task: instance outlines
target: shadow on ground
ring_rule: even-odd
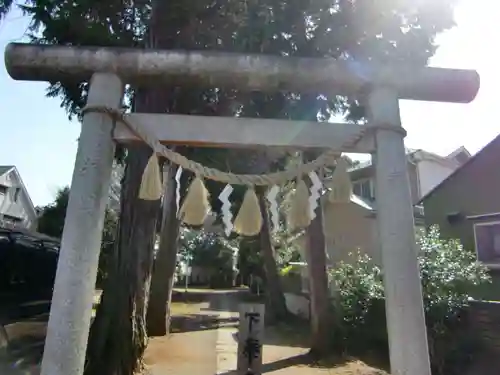
[[[238,318],[220,318],[216,315],[196,314],[186,314],[188,315],[173,316],[171,324],[171,333],[179,333],[212,330],[217,329],[222,326],[227,327],[236,327],[238,324]]]
[[[268,373],[288,368],[295,366],[302,366],[300,365],[306,366],[312,364],[310,357],[306,354],[302,354],[268,363],[262,365],[262,373]],[[218,375],[237,375],[237,370],[232,370],[227,372]]]
[[[309,348],[309,333],[300,334],[300,331],[303,331],[302,327],[298,328],[299,332],[288,332],[279,326],[273,326],[271,327],[266,327],[266,330],[263,336],[263,345],[275,346],[279,346],[301,348]],[[235,342],[238,342],[238,334],[237,332],[232,335]]]
[[[333,374],[352,375],[356,374],[361,375],[386,375],[388,374],[387,370],[383,368],[363,360],[356,358],[346,357],[332,358],[327,360],[317,361],[310,355],[308,353],[297,355],[267,363],[262,364],[262,374],[269,373],[281,370],[289,369],[288,371],[295,367],[306,367],[306,374],[311,373],[317,374],[317,372],[313,372],[313,369],[327,369],[329,374]],[[236,375],[237,371],[233,370],[220,374],[221,375]]]
[[[310,373],[314,368],[327,369],[331,374],[336,368],[347,367],[349,363],[354,364],[352,367],[366,367],[365,362],[360,361],[355,358],[339,358],[317,362],[313,357],[306,353],[307,354],[301,354],[267,363],[262,365],[262,373],[264,374],[294,367],[308,367]],[[343,374],[375,375],[380,374],[385,374],[383,371],[373,367],[374,372],[352,372],[348,370]],[[232,370],[219,375],[237,375],[236,371]]]
[[[208,303],[208,307],[200,309],[203,311],[221,311],[235,313],[239,312],[239,303],[264,303],[263,297],[254,295],[249,292],[248,288],[244,287],[237,287],[239,288],[225,289],[191,289],[186,293],[179,290],[175,290],[172,295],[172,302],[191,303]],[[229,300],[236,302],[229,305],[219,303],[223,300],[227,300],[227,295],[231,295]]]
[[[201,303],[206,302],[206,293],[201,290],[199,291],[190,291],[187,293],[179,291],[173,291],[172,294],[172,302],[189,303]]]

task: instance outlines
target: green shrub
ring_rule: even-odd
[[[426,232],[420,232],[417,239],[424,303],[428,333],[430,355],[434,374],[451,374],[462,369],[471,356],[473,349],[477,344],[475,339],[464,333],[462,323],[471,293],[476,286],[490,281],[485,267],[476,262],[475,255],[464,248],[458,240],[447,240],[440,238],[439,227],[433,226]],[[352,254],[353,262],[342,262],[330,272],[331,281],[336,291],[333,299],[336,319],[335,342],[344,350],[350,352],[366,351],[372,348],[388,349],[383,298],[383,274],[379,268],[373,265],[368,255]]]
[[[430,354],[435,374],[447,374],[461,372],[469,359],[474,347],[478,345],[478,338],[464,332],[463,321],[466,316],[466,308],[469,304],[471,294],[477,286],[490,282],[486,267],[476,261],[476,257],[473,252],[463,248],[459,240],[455,239],[448,240],[441,238],[438,226],[433,226],[427,231],[418,233],[417,244],[420,249],[419,260],[422,283],[423,295]]]
[[[332,298],[336,326],[334,338],[335,348],[353,353],[366,350],[375,345],[382,334],[382,342],[387,341],[384,324],[370,323],[374,320],[375,310],[380,311],[381,301],[383,306],[383,287],[381,270],[373,264],[367,255],[358,252],[349,254],[351,262],[340,262],[335,269],[330,270],[330,277],[333,294]],[[384,309],[382,308],[380,316],[385,323]],[[381,333],[375,332],[381,328]],[[367,334],[367,330],[372,331]],[[364,336],[363,340],[359,339]]]

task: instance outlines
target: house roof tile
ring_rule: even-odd
[[[0,176],[4,175],[6,173],[13,168],[15,167],[11,165],[0,165]]]

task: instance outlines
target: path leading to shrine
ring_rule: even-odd
[[[246,290],[191,290],[184,297],[177,292],[173,308],[172,334],[168,337],[151,338],[145,356],[147,366],[146,373],[150,375],[236,375],[237,345],[238,304],[246,300]],[[370,367],[359,361],[347,361],[341,364],[317,366],[311,366],[307,356],[308,351],[307,340],[300,332],[308,331],[307,323],[303,322],[304,327],[297,326],[297,334],[290,332],[286,333],[276,327],[266,327],[263,350],[263,373],[277,375],[385,375],[384,371]]]
[[[151,338],[145,356],[145,361],[148,366],[148,372],[152,375],[203,375],[221,373],[225,373],[236,368],[236,342],[233,336],[236,332],[238,317],[237,311],[239,297],[242,291],[234,290],[225,291],[203,290],[195,290],[191,289],[187,295],[176,293],[173,304],[172,333],[167,337]]]
[[[186,295],[182,290],[176,290],[173,303],[172,333],[167,337],[151,338],[145,354],[145,375],[236,375],[238,308],[239,303],[248,301],[249,296],[248,291],[241,289],[224,290],[190,289]],[[263,350],[263,374],[277,375],[387,375],[382,371],[358,361],[347,361],[333,364],[311,365],[306,354],[308,350],[307,337],[309,330],[308,323],[298,321],[290,325],[275,327],[266,326]],[[11,343],[8,357],[0,330],[0,375],[38,375],[46,328],[49,301],[37,301],[24,308],[27,318],[5,325]],[[96,304],[99,299],[99,293],[96,293]]]

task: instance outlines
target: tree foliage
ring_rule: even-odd
[[[248,1],[219,0],[215,1],[172,1],[161,7],[168,12],[164,38],[168,48],[209,49],[222,51],[264,53],[286,56],[331,57],[361,63],[372,61],[409,64],[417,66],[425,65],[435,50],[434,39],[436,34],[453,26],[452,9],[457,0],[403,0],[387,2],[340,0],[331,1],[319,0],[298,1],[270,0]],[[132,1],[110,0],[105,2],[94,0],[71,1],[39,0],[26,0],[18,4],[32,20],[31,34],[35,43],[70,45],[143,46],[153,4],[151,0]],[[176,112],[203,113],[266,117],[294,118],[315,117],[319,110],[327,119],[333,111],[347,114],[359,119],[363,113],[355,99],[325,97],[321,95],[305,96],[298,93],[260,94],[208,88],[200,95],[194,90],[182,94],[194,102],[181,104],[174,100],[166,104]],[[50,96],[61,96],[63,106],[73,115],[82,105],[88,88],[86,82],[53,82],[49,91]],[[13,0],[1,0],[0,5],[0,16],[5,14],[13,4]]]
[[[40,213],[38,220],[38,232],[57,238],[61,238],[63,230],[67,207],[69,199],[70,187],[64,187],[57,192],[54,202],[42,207],[39,207]],[[101,283],[107,275],[108,271],[111,252],[115,242],[118,219],[117,214],[112,210],[106,208],[103,230],[101,252],[99,260],[98,283]]]
[[[475,286],[488,282],[489,278],[486,267],[476,261],[476,256],[474,252],[464,248],[458,239],[445,240],[441,238],[438,226],[433,226],[425,233],[420,233],[417,242],[422,254],[419,259],[424,296],[424,303],[427,313],[446,318],[451,317],[460,309],[468,304]]]
[[[208,233],[202,230],[194,230],[183,228],[181,230],[179,252],[179,260],[190,265],[202,268],[209,272],[213,278],[232,276],[236,264],[235,260],[238,252],[238,244],[237,240],[229,240],[215,233]]]
[[[38,219],[38,232],[57,238],[60,238],[62,235],[69,197],[69,186],[58,190],[54,202],[42,207],[37,208],[40,213]]]
[[[37,231],[56,238],[61,238],[69,199],[70,187],[64,187],[57,191],[54,202],[38,208],[40,213],[38,219],[38,226]],[[103,232],[103,245],[108,245],[108,243],[113,242],[115,237],[117,221],[117,217],[116,213],[109,209],[106,210]]]

